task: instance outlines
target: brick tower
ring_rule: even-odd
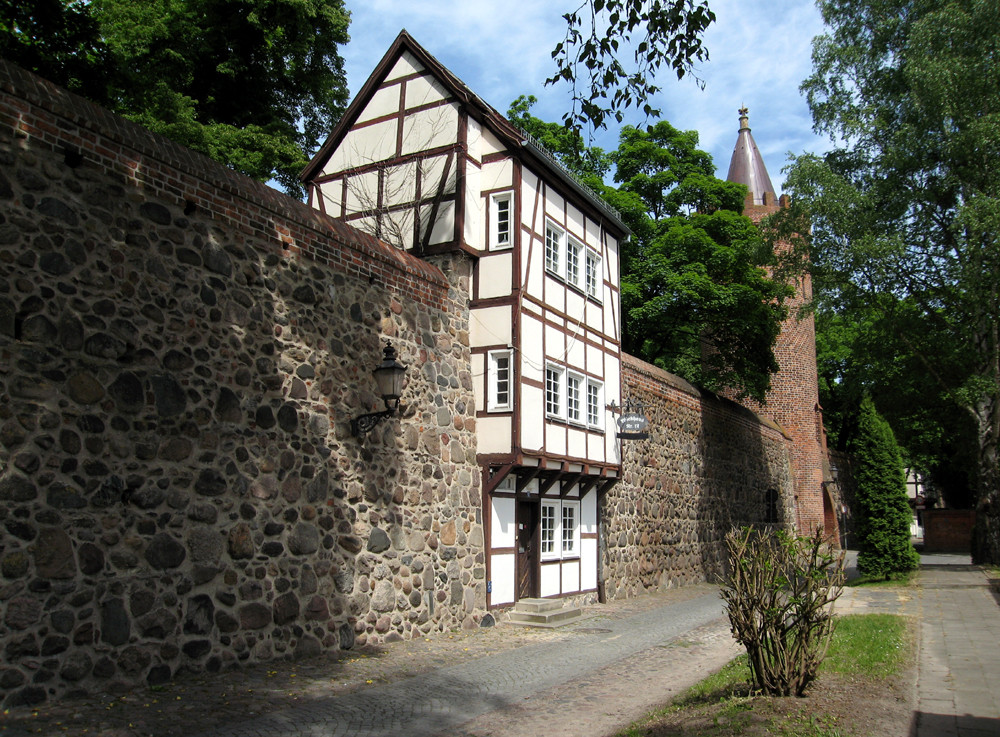
[[[829,491],[828,466],[818,389],[814,318],[810,312],[804,313],[799,309],[811,299],[811,277],[805,273],[796,284],[796,293],[787,303],[789,314],[783,325],[775,346],[775,355],[779,366],[763,407],[748,399],[744,402],[752,409],[775,420],[791,439],[790,447],[795,479],[794,521],[800,534],[809,534],[821,526],[829,540],[837,541],[839,534],[835,507]],[[746,107],[740,109],[740,127],[727,178],[748,187],[743,213],[756,223],[790,205],[787,195],[777,197],[748,123]]]

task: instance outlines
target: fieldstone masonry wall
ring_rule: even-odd
[[[216,671],[233,662],[316,653],[478,623],[485,604],[484,559],[467,318],[470,265],[465,256],[441,256],[433,263],[413,259],[0,61],[0,691],[6,704],[32,703],[99,684],[165,681],[178,671]],[[349,419],[377,407],[370,370],[379,362],[383,338],[391,338],[408,370],[403,412],[361,441],[350,437]]]
[[[768,524],[769,516],[788,529],[794,528],[794,479],[786,439],[779,430],[733,402],[699,390],[675,376],[628,355],[622,355],[622,397],[643,402],[650,422],[649,440],[623,442],[623,480],[605,495],[602,509],[605,587],[608,598],[630,596],[667,586],[711,580],[723,570],[725,534],[735,526]],[[769,490],[774,506],[769,510]]]

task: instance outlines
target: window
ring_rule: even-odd
[[[545,266],[547,270],[556,274],[560,273],[560,256],[565,235],[564,231],[553,225],[549,224],[546,226],[545,249]]]
[[[557,554],[555,546],[556,532],[556,507],[552,504],[541,504],[541,536],[540,551],[543,556],[552,557]]]
[[[588,250],[586,257],[586,284],[585,286],[587,295],[596,299],[600,299],[601,275],[601,260],[599,255],[595,251]]]
[[[583,249],[582,245],[570,238],[567,243],[566,252],[566,279],[568,283],[579,288],[581,275],[581,257]]]
[[[561,535],[561,552],[564,557],[578,555],[578,508],[575,503],[562,502]]]
[[[566,415],[568,420],[576,422],[581,422],[581,395],[583,379],[579,375],[570,374],[567,379],[566,398]]]
[[[779,523],[779,498],[778,491],[772,488],[767,490],[765,497],[765,523]]]
[[[562,384],[563,372],[561,368],[550,366],[546,366],[545,392],[546,414],[553,416],[562,416]]]
[[[598,382],[588,379],[587,386],[586,410],[587,416],[587,424],[592,427],[600,429],[603,425],[602,420],[601,403],[602,385]]]
[[[491,223],[491,247],[497,249],[508,248],[512,246],[512,192],[492,195]]]
[[[493,351],[489,353],[487,411],[501,411],[510,410],[512,406],[512,354],[510,350],[504,351]]]

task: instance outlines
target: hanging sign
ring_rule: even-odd
[[[644,408],[642,404],[629,402],[622,409],[622,413],[617,421],[618,429],[617,438],[624,440],[640,440],[648,438],[649,421],[643,412]]]

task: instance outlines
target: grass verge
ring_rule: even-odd
[[[901,701],[892,681],[909,666],[912,651],[910,629],[906,618],[894,615],[872,614],[838,616],[835,632],[818,678],[804,698],[776,698],[752,694],[746,656],[740,656],[678,697],[669,705],[651,714],[619,733],[618,737],[672,737],[677,734],[692,737],[763,737],[768,734],[783,737],[848,737],[869,732],[873,721],[885,718],[885,704],[892,706]],[[865,725],[860,732],[856,729],[858,724]]]

